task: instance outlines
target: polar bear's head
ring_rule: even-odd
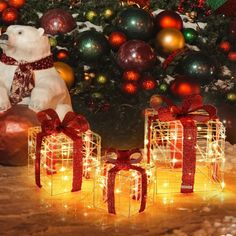
[[[48,38],[44,33],[44,29],[41,28],[37,29],[33,27],[29,26],[16,25],[12,25],[8,27],[6,32],[0,36],[0,46],[5,54],[19,61],[22,60],[30,62],[35,61],[50,55],[50,44]]]

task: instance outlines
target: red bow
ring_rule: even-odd
[[[142,189],[141,204],[139,212],[140,212],[144,211],[146,206],[147,188],[147,175],[145,169],[141,167],[133,165],[134,163],[138,163],[141,161],[142,157],[141,153],[139,149],[125,150],[108,149],[108,153],[115,153],[116,155],[116,159],[108,157],[108,163],[111,163],[115,165],[113,168],[108,171],[108,191],[107,195],[108,203],[108,212],[114,214],[116,214],[115,207],[115,195],[114,191],[115,185],[115,178],[117,173],[121,170],[127,170],[132,169],[137,171],[141,174],[142,182]],[[132,154],[136,153],[140,154],[140,157],[136,159],[132,159]]]
[[[43,138],[50,135],[54,133],[58,133],[62,132],[63,133],[74,141],[73,146],[73,176],[72,191],[76,191],[81,190],[83,169],[82,154],[82,144],[83,146],[81,134],[89,129],[89,125],[87,121],[84,117],[73,112],[68,112],[65,116],[62,122],[60,120],[57,113],[52,109],[48,109],[43,111],[42,111],[37,114],[39,120],[41,124],[42,131],[36,135],[36,150],[35,173],[35,178],[37,186],[41,187],[40,176],[40,165],[41,147]]]

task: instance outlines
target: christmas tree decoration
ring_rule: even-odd
[[[198,83],[192,81],[188,78],[184,76],[179,76],[181,77],[177,77],[171,84],[170,89],[173,95],[180,97],[186,97],[188,96],[200,94],[200,87]]]
[[[227,100],[231,102],[236,102],[236,92],[231,92],[227,94]]]
[[[153,204],[155,191],[155,169],[154,165],[148,165],[140,162],[142,158],[140,151],[136,149],[128,150],[108,150],[106,156],[107,161],[101,165],[101,168],[96,170],[94,189],[94,197],[95,207],[106,210],[111,214],[123,215],[128,217],[137,213],[143,212],[145,208]]]
[[[228,53],[230,50],[232,46],[230,42],[225,40],[226,41],[222,41],[219,46],[219,47],[223,52]]]
[[[180,191],[182,193],[189,193],[201,191],[221,191],[224,187],[224,182],[223,175],[225,158],[224,157],[225,133],[225,129],[222,123],[216,118],[216,109],[210,105],[203,105],[201,96],[197,95],[186,98],[180,106],[175,106],[170,100],[165,99],[168,105],[167,107],[162,107],[158,109],[158,116],[152,115],[156,112],[149,109],[146,113],[146,129],[145,133],[146,141],[146,148],[145,153],[154,154],[148,157],[156,163],[157,169],[157,177],[159,180],[157,186],[157,193],[176,193]]]
[[[122,86],[122,91],[123,89],[124,93],[128,94],[132,94],[130,95],[137,93],[138,87],[136,83],[128,82],[124,82]]]
[[[104,10],[103,15],[105,18],[105,19],[109,19],[114,15],[114,11],[110,8],[108,8]]]
[[[131,7],[122,11],[118,16],[117,19],[117,25],[120,30],[121,31],[130,39],[135,39],[148,40],[153,34],[154,33],[153,28],[154,27],[153,20],[152,16],[146,11],[142,9],[138,8]]]
[[[117,55],[117,62],[120,67],[125,70],[138,70],[139,72],[144,71],[150,68],[155,64],[156,60],[156,56],[151,46],[143,41],[139,40],[130,40],[123,44],[120,48]]]
[[[167,28],[163,29],[157,34],[156,39],[156,45],[157,49],[164,53],[166,53],[168,54],[180,49],[184,48],[185,44],[185,40],[183,35],[179,30],[172,28]]]
[[[235,62],[236,60],[236,52],[234,51],[230,51],[228,55],[228,59],[233,62]]]
[[[96,19],[97,15],[97,13],[93,10],[89,10],[86,14],[85,16],[87,20],[90,20],[88,21],[92,22]]]
[[[49,37],[49,42],[51,46],[52,47],[56,47],[57,46],[57,42],[56,38],[52,37]]]
[[[174,28],[178,30],[182,30],[183,26],[183,22],[179,14],[173,11],[169,10],[164,10],[157,15],[155,19],[155,26],[157,30],[159,30],[167,28]]]
[[[62,60],[68,58],[69,54],[69,52],[68,51],[64,49],[61,49],[57,51],[57,58],[58,60]]]
[[[8,0],[8,2],[9,6],[17,8],[22,8],[25,4],[26,0]]]
[[[155,89],[157,84],[153,76],[149,75],[147,75],[143,77],[141,82],[141,86],[143,90],[151,90]]]
[[[4,0],[0,0],[0,13],[2,13],[8,6],[7,2]]]
[[[190,78],[195,79],[197,83],[203,84],[207,84],[212,81],[215,77],[217,70],[216,66],[213,60],[207,54],[200,52],[190,52],[180,63],[177,69],[177,72],[182,75],[184,75]]]
[[[103,85],[107,83],[108,79],[108,78],[106,74],[98,74],[96,77],[96,82],[101,85]]]
[[[162,106],[163,101],[162,97],[159,95],[156,94],[152,95],[150,99],[149,104],[151,108],[156,109],[160,108],[161,104]]]
[[[192,28],[185,28],[183,29],[183,33],[185,40],[185,42],[189,44],[194,44],[196,41],[198,37],[198,32]]]
[[[45,12],[43,15],[40,20],[41,27],[44,28],[46,33],[51,35],[55,35],[59,33],[64,34],[71,32],[76,26],[76,22],[75,20],[70,13],[65,10],[61,9],[57,8],[59,9],[51,9]]]
[[[150,5],[150,0],[122,0],[120,1],[124,4],[122,5],[128,5],[130,6],[135,5],[141,8],[144,8],[145,9],[149,7]]]
[[[61,62],[57,61],[59,62],[54,62],[54,66],[57,71],[62,79],[64,80],[68,88],[71,88],[74,83],[75,79],[74,75],[74,71],[72,67],[67,64],[63,62]]]
[[[104,36],[103,34],[93,30],[87,30],[89,31],[82,32],[79,36],[77,47],[78,47],[79,53],[80,58],[86,62],[93,62],[100,59],[106,54],[108,53],[109,49],[109,45],[107,40]]]
[[[60,194],[72,191],[80,191],[82,187],[83,176],[91,182],[93,181],[91,178],[93,174],[92,170],[100,163],[101,155],[100,150],[101,140],[99,136],[88,129],[89,126],[85,118],[72,112],[67,113],[64,120],[61,123],[55,111],[49,109],[38,113],[38,117],[41,123],[41,127],[34,127],[29,130],[29,163],[35,162],[35,182],[38,187],[43,187],[46,191],[52,195]],[[52,133],[48,133],[47,129],[50,129]]]
[[[161,83],[159,86],[160,91],[163,93],[164,93],[168,90],[169,86],[165,83]]]
[[[97,101],[97,102],[101,101],[104,97],[104,95],[100,92],[93,92],[91,95],[91,96],[93,100],[93,101]]]
[[[127,41],[127,38],[125,34],[121,32],[113,31],[115,32],[112,32],[109,36],[109,40],[108,38],[109,44],[110,44],[112,48],[117,49],[123,44]]]
[[[16,8],[10,7],[6,8],[2,13],[2,19],[5,23],[10,24],[16,21],[18,17],[19,14]]]
[[[123,75],[123,79],[127,81],[131,81],[136,82],[140,79],[141,76],[139,72],[134,70],[128,70],[124,72]]]
[[[4,113],[0,113],[0,126],[1,130],[0,135],[0,165],[22,166],[27,164],[28,146],[28,141],[27,143],[28,135],[28,129],[39,124],[35,113],[31,110],[25,105],[16,105]]]

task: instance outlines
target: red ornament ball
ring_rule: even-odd
[[[60,49],[59,51],[58,49],[57,55],[57,59],[61,60],[64,59],[68,58],[69,54],[69,52],[68,51],[64,49]]]
[[[8,8],[6,8],[2,13],[2,19],[4,22],[9,24],[12,23],[17,20],[18,16],[18,12],[16,8],[10,7]]]
[[[139,80],[141,76],[139,72],[134,70],[127,70],[129,71],[125,71],[123,74],[123,79],[127,81],[137,81]]]
[[[157,15],[155,19],[157,29],[159,30],[165,28],[174,28],[180,30],[182,30],[183,26],[183,22],[181,17],[180,16],[180,15],[173,11],[169,10],[164,10]]]
[[[229,51],[228,58],[229,60],[235,62],[236,60],[236,52],[235,51],[231,51],[230,53]]]
[[[70,13],[65,10],[61,9],[52,9],[43,14],[42,18],[40,20],[41,27],[45,29],[45,33],[53,35],[59,34],[57,33],[65,34],[73,30],[76,26],[76,22],[75,20]]]
[[[151,90],[155,89],[157,84],[155,80],[152,76],[145,76],[142,81],[141,84],[142,89],[147,90]]]
[[[170,89],[173,95],[180,97],[186,97],[192,95],[200,94],[200,88],[199,84],[196,83],[191,81],[186,77],[180,76],[182,77],[179,77],[171,83]]]
[[[2,13],[8,6],[7,2],[4,0],[0,0],[0,13]]]
[[[135,94],[137,91],[137,84],[130,82],[125,82],[124,84],[123,82],[122,89],[123,91],[128,94]]]
[[[231,43],[227,41],[222,41],[219,46],[219,47],[222,51],[226,53],[230,51],[231,47]]]
[[[125,34],[121,32],[115,31],[116,32],[112,32],[110,35],[108,40],[110,45],[114,48],[117,49],[123,44],[127,41],[127,38]]]
[[[24,0],[8,0],[8,4],[13,7],[18,8],[20,8],[24,6],[26,1]]]
[[[149,103],[151,108],[157,109],[162,105],[163,101],[162,97],[158,95],[155,94],[151,96],[150,101]]]

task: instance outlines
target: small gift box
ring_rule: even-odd
[[[136,150],[120,150],[108,151],[107,156],[107,161],[102,163],[100,168],[96,169],[94,185],[94,207],[106,210],[110,213],[126,216],[130,216],[144,211],[146,207],[152,205],[154,201],[155,191],[155,177],[156,177],[154,165],[144,163],[140,163],[142,156],[141,151],[134,149]]]
[[[152,160],[156,163],[157,169],[157,192],[160,193],[180,192],[185,193],[190,193],[194,191],[209,191],[224,188],[223,170],[225,159],[224,155],[225,137],[225,129],[223,125],[216,117],[216,109],[210,105],[203,105],[201,95],[196,95],[185,99],[182,105],[176,107],[170,100],[163,98],[168,107],[160,107],[157,111],[147,110],[146,114],[146,136],[145,151],[148,160]]]
[[[31,167],[32,160],[35,165],[35,178],[37,186],[43,188],[52,195],[81,190],[82,182],[83,178],[87,180],[83,186],[83,190],[88,189],[91,193],[93,186],[93,182],[92,178],[94,173],[94,169],[101,161],[101,137],[89,130],[89,126],[85,118],[72,112],[67,113],[62,123],[54,110],[49,109],[39,113],[38,116],[41,123],[41,127],[34,127],[29,129],[29,166]]]

